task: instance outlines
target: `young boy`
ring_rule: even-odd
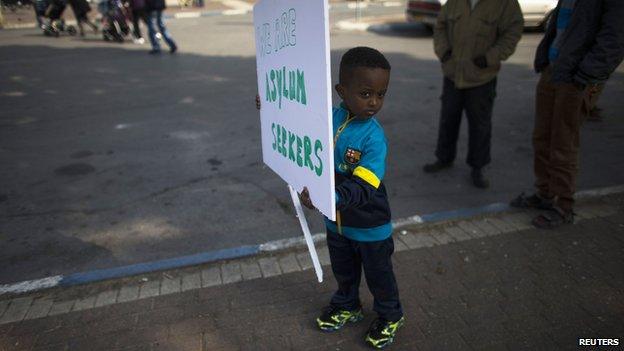
[[[379,316],[371,325],[365,339],[367,343],[376,348],[383,348],[393,342],[397,329],[403,325],[404,321],[396,280],[392,269],[391,256],[394,250],[390,213],[386,190],[382,181],[385,171],[387,144],[382,127],[375,117],[382,107],[389,83],[390,65],[384,56],[377,50],[366,47],[356,47],[346,52],[340,61],[339,83],[334,87],[343,101],[339,108],[333,108],[333,119],[335,163],[337,221],[333,222],[326,218],[327,239],[332,269],[339,287],[325,310],[316,320],[319,329],[329,332],[339,330],[348,322],[356,322],[364,319],[359,294],[362,266],[368,286],[374,298],[374,310]],[[305,187],[300,196],[302,203],[309,208],[315,208]]]

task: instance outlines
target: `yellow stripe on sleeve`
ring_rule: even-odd
[[[358,177],[365,181],[375,188],[376,189],[379,187],[380,183],[380,179],[371,171],[361,166],[359,166],[354,169],[353,175]]]

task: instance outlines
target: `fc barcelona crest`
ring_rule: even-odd
[[[359,163],[361,158],[361,151],[355,150],[356,149],[347,148],[344,158],[347,163],[352,164],[354,165]]]

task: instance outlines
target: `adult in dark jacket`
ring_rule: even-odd
[[[80,35],[84,37],[84,30],[83,25],[85,23],[91,27],[96,34],[98,31],[97,25],[90,21],[88,17],[88,13],[92,10],[90,6],[86,0],[70,0],[68,1],[72,9],[75,17],[79,28]]]
[[[534,64],[536,72],[542,73],[536,89],[536,114],[533,135],[535,184],[537,192],[527,198],[522,194],[511,202],[512,206],[521,207],[531,207],[552,210],[549,214],[538,215],[533,221],[534,225],[541,228],[553,228],[565,223],[572,223],[574,219],[573,208],[578,166],[579,140],[583,100],[590,99],[601,83],[605,82],[621,62],[624,57],[624,26],[621,21],[624,16],[624,0],[560,0],[544,37],[538,47]]]
[[[150,40],[152,47],[150,54],[160,54],[160,45],[156,36],[156,25],[163,38],[168,45],[171,53],[175,53],[177,50],[177,46],[165,27],[162,17],[162,13],[166,7],[165,0],[146,0],[146,7],[148,14],[148,21],[147,21]]]

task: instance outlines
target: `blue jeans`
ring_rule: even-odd
[[[163,38],[168,45],[172,49],[177,47],[171,36],[169,34],[166,28],[162,18],[162,13],[161,9],[156,11],[151,11],[148,16],[148,22],[147,20],[148,30],[151,44],[153,50],[160,50],[160,45],[158,40],[156,37],[156,25],[159,31],[162,35]]]

